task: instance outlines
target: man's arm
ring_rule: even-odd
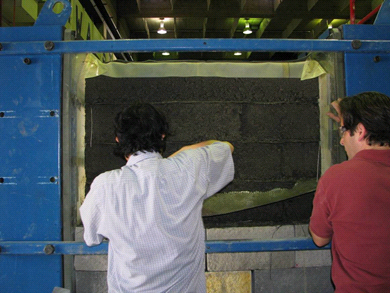
[[[327,245],[331,240],[331,238],[323,238],[316,235],[316,234],[312,232],[311,228],[309,226],[309,231],[312,237],[314,243],[319,247],[321,247]]]
[[[229,142],[225,141],[211,140],[207,140],[209,141],[205,141],[195,144],[182,147],[182,148],[171,155],[168,157],[172,157],[183,151],[191,149],[194,149],[206,146],[212,144],[216,142],[220,142],[225,143],[228,145],[229,145],[231,151],[233,154],[234,148],[234,146]]]

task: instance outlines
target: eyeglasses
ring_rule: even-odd
[[[340,137],[343,137],[344,133],[347,131],[346,127],[342,125],[343,126],[341,126],[338,128]]]

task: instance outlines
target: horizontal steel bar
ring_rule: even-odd
[[[0,255],[52,255],[92,255],[102,255],[107,254],[108,248],[108,242],[104,242],[100,245],[89,247],[83,242],[33,241],[2,241],[0,245],[1,250]],[[321,249],[315,246],[311,238],[294,238],[292,239],[264,240],[219,241],[206,241],[205,253],[223,253],[246,252],[279,251],[312,250]],[[325,249],[329,249],[329,245],[324,247]]]
[[[360,52],[364,53],[373,52],[390,52],[390,40],[349,40],[315,39],[311,40],[301,39],[201,39],[143,39],[131,40],[123,39],[121,40],[102,40],[98,41],[94,40],[85,41],[81,40],[71,41],[55,41],[47,43],[43,41],[21,42],[2,42],[1,47],[0,56],[5,55],[55,54],[70,53],[88,53],[109,52],[113,53],[126,52],[157,52],[161,51],[182,52],[202,52],[213,51],[220,52],[247,51],[251,52],[256,51],[279,52],[285,51],[292,52],[307,52],[311,51],[334,52]]]

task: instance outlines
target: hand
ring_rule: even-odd
[[[340,110],[339,103],[341,100],[341,98],[340,98],[335,101],[334,100],[331,104],[336,111],[337,113],[337,115],[333,114],[332,112],[328,112],[326,115],[330,118],[334,120],[335,122],[340,123],[341,121],[340,116]]]

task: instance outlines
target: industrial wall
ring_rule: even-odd
[[[292,78],[239,78],[193,77],[137,78],[110,78],[103,75],[86,80],[86,162],[87,190],[94,177],[105,171],[120,167],[126,163],[112,154],[114,142],[113,125],[113,117],[132,101],[139,100],[149,102],[165,113],[171,126],[172,134],[168,139],[167,148],[164,156],[168,156],[182,146],[209,139],[229,140],[235,147],[234,158],[236,171],[235,180],[222,191],[265,191],[277,188],[291,188],[298,180],[316,177],[318,168],[319,136],[318,79],[304,80]],[[289,200],[230,214],[204,218],[206,227],[300,223],[307,222],[310,215],[313,192]]]

